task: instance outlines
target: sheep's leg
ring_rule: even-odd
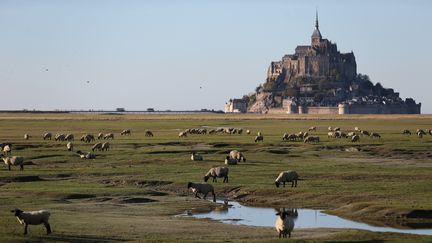
[[[285,180],[283,183],[283,187],[285,187]]]
[[[22,163],[20,166],[20,170],[23,171],[24,170],[23,165]]]
[[[11,171],[11,166],[12,165],[8,164],[8,170]]]
[[[48,222],[44,222],[45,228],[46,226],[47,234],[47,235],[52,233],[50,225]]]
[[[28,232],[28,224],[25,224],[24,233],[25,236]]]
[[[198,196],[198,192],[196,192],[195,195],[195,197],[200,199],[202,198]]]
[[[216,202],[216,196],[214,190],[212,191],[213,197],[213,202]]]
[[[297,187],[297,180],[295,180],[295,187]]]
[[[208,193],[205,193],[203,197],[203,199],[206,199],[206,197]]]
[[[290,187],[294,187],[294,179],[292,182],[292,186]]]
[[[283,232],[279,231],[279,238],[281,238],[282,234],[282,233]]]

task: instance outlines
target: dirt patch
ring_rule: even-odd
[[[15,182],[26,182],[39,181],[43,181],[43,179],[38,176],[17,176],[15,177],[4,177],[0,178],[0,182],[8,183]]]
[[[231,146],[230,144],[226,143],[215,143],[211,144],[213,147],[218,148],[226,147]]]
[[[63,195],[63,199],[67,200],[70,199],[80,199],[95,198],[96,196],[92,194],[69,194],[64,196]]]
[[[59,157],[64,156],[61,154],[53,154],[49,155],[41,155],[37,156],[29,157],[29,159],[42,159],[46,158]]]
[[[114,203],[127,204],[133,204],[144,203],[157,202],[157,200],[152,199],[148,198],[136,197],[119,197],[121,198],[116,198],[110,201]]]
[[[163,150],[161,151],[150,151],[145,153],[150,154],[168,154],[172,153],[170,154],[183,153],[187,153],[187,151],[177,150]]]
[[[105,179],[107,180],[102,180],[101,183],[104,184],[111,186],[135,186],[140,188],[145,187],[154,187],[168,185],[174,183],[170,181],[145,180],[117,180]]]

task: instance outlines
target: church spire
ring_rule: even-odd
[[[322,39],[322,36],[319,29],[318,15],[318,11],[316,9],[316,16],[315,25],[315,29],[312,34],[311,39],[312,46],[318,46],[320,43]]]
[[[318,15],[318,11],[316,9],[316,15],[315,28],[318,29],[319,29]]]

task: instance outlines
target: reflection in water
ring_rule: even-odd
[[[387,232],[408,233],[415,234],[432,235],[432,229],[400,229],[388,227],[379,227],[373,226],[363,223],[347,220],[336,216],[323,213],[321,210],[303,209],[286,209],[293,215],[296,229],[315,228],[337,228],[358,229],[379,232]],[[217,208],[209,213],[192,214],[192,217],[199,218],[208,218],[221,221],[225,223],[234,224],[238,224],[254,226],[273,227],[275,226],[276,214],[279,209],[251,207],[245,206],[233,201],[220,201],[219,199]]]

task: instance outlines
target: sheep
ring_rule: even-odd
[[[335,138],[336,136],[335,132],[328,132],[327,136],[328,134],[328,138]]]
[[[97,138],[99,139],[97,140],[103,139],[104,135],[101,131],[100,133],[99,133]]]
[[[297,172],[295,171],[284,171],[280,173],[276,179],[275,182],[276,187],[279,187],[281,183],[283,183],[283,187],[285,187],[285,183],[288,182],[292,182],[292,186],[290,187],[297,187],[297,181],[299,178],[299,176]]]
[[[187,137],[187,133],[183,131],[181,132],[180,132],[178,136],[181,137]]]
[[[14,156],[10,157],[2,156],[2,159],[7,166],[8,166],[8,170],[11,171],[11,165],[18,166],[20,166],[20,169],[21,171],[24,170],[24,157],[18,156]]]
[[[428,132],[431,136],[432,134],[432,129],[429,129]]]
[[[30,139],[30,135],[26,134],[24,134],[24,138],[25,140],[29,140]]]
[[[68,151],[73,151],[73,143],[72,142],[68,142],[66,146]]]
[[[55,137],[55,141],[64,141],[66,136],[65,134],[56,134]]]
[[[6,156],[11,154],[11,146],[13,146],[9,144],[5,144],[4,146],[3,144],[2,152],[3,150],[3,155],[4,155]]]
[[[110,148],[110,143],[108,142],[104,142],[101,147],[101,150],[104,151],[108,151]]]
[[[264,139],[262,135],[257,135],[254,140],[255,142],[259,142],[259,141],[263,142],[263,138]]]
[[[360,131],[359,127],[355,127],[354,129],[356,132],[360,132],[361,130]]]
[[[102,149],[102,143],[97,143],[92,146],[92,148],[93,153],[96,149],[97,150],[101,151]]]
[[[289,212],[283,211],[281,212],[277,212],[276,215],[277,217],[275,222],[275,226],[276,230],[279,234],[279,238],[287,238],[287,234],[290,239],[291,235],[292,230],[293,232],[294,226],[294,219],[295,215],[291,215]]]
[[[201,161],[203,160],[203,156],[199,155],[198,155],[194,152],[192,152],[191,155],[191,160],[194,161]]]
[[[367,136],[370,136],[370,133],[368,131],[362,130],[361,129],[360,133],[363,137],[363,135]]]
[[[231,156],[226,156],[225,161],[224,160],[225,165],[236,165],[238,163],[237,159],[233,158],[229,157]]]
[[[314,126],[313,126],[309,128],[308,131],[316,131],[316,127]]]
[[[289,136],[289,134],[288,133],[284,133],[282,137],[283,142],[284,140],[288,140]]]
[[[68,134],[65,136],[65,140],[70,141],[74,141],[74,135],[72,134]]]
[[[351,137],[357,134],[355,133],[357,132],[349,132],[347,135],[347,137]]]
[[[148,137],[153,137],[154,135],[152,131],[148,130],[145,132],[145,136]]]
[[[47,132],[43,134],[43,140],[49,139],[50,141],[52,137],[52,133],[48,132]]]
[[[360,138],[358,135],[355,135],[351,137],[351,142],[359,142]]]
[[[246,130],[246,134],[250,135],[249,134],[252,132],[250,130]]]
[[[333,129],[330,125],[328,128],[328,131],[333,131]]]
[[[25,236],[28,232],[28,225],[35,225],[44,224],[45,227],[47,232],[47,235],[52,233],[50,225],[48,221],[51,213],[45,210],[33,211],[23,211],[19,209],[13,209],[15,210],[11,210],[11,211],[17,219],[19,223],[24,225],[25,226],[24,230],[24,234]]]
[[[403,134],[411,135],[411,131],[405,129],[405,130],[402,131],[402,135]]]
[[[128,129],[123,130],[120,134],[123,135],[131,135],[131,131]]]
[[[187,188],[192,190],[193,193],[195,193],[195,197],[202,199],[198,196],[198,193],[202,193],[203,195],[203,199],[206,199],[207,194],[211,192],[213,195],[213,202],[216,202],[216,196],[214,191],[214,187],[210,184],[196,183],[188,182],[187,187]]]
[[[81,157],[79,158],[86,159],[95,159],[96,156],[90,152],[85,152],[78,150],[80,151],[75,152]]]
[[[81,136],[80,140],[86,142],[86,143],[90,143],[91,141],[95,141],[95,139],[93,135],[91,134],[85,134]]]
[[[242,162],[246,162],[246,158],[245,157],[241,152],[236,150],[232,150],[229,155],[231,159],[232,158],[237,159],[237,162],[244,161]]]
[[[371,138],[379,138],[380,139],[381,138],[380,134],[376,133],[377,132],[372,132],[370,135]]]
[[[217,179],[215,178],[224,178],[223,183],[228,183],[228,175],[229,171],[228,167],[213,167],[215,168],[211,168],[205,175],[204,178],[204,182],[207,182],[210,177],[214,178],[213,179],[213,182],[217,182]]]
[[[304,143],[313,142],[318,142],[320,141],[320,137],[316,136],[309,136],[304,139]]]
[[[114,139],[114,134],[112,133],[108,133],[104,135],[104,139]]]
[[[423,138],[423,133],[419,131],[418,133],[417,131],[417,135],[419,138]]]
[[[257,136],[262,136],[262,134],[259,130],[257,133]]]

